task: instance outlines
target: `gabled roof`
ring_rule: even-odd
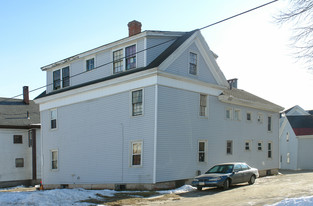
[[[309,112],[304,110],[304,109],[297,105],[289,109],[284,111],[284,112],[286,116],[290,116],[294,115],[295,116],[306,115],[310,115],[310,113]]]
[[[151,69],[157,67],[167,58],[180,46],[193,34],[199,30],[193,30],[195,31],[187,32],[183,33],[183,35],[179,37],[166,49],[158,56],[148,65],[145,67],[137,68],[129,70],[102,78],[92,81],[69,87],[51,92],[47,94],[46,91],[45,91],[34,99],[37,99],[63,92],[82,87],[89,85],[90,85],[105,81],[115,78],[138,72],[145,70]]]
[[[0,98],[0,128],[19,128],[23,129],[32,128],[39,128],[40,126],[40,118],[39,107],[34,101],[30,101],[30,104],[26,104],[22,101],[24,100],[16,99]]]
[[[308,135],[313,135],[313,116],[311,115],[301,115],[299,116],[286,116],[290,124],[294,131],[297,136]]]
[[[278,112],[283,110],[284,108],[280,106],[268,101],[250,93],[240,89],[234,88],[230,89],[228,89],[223,91],[218,97],[220,101],[231,104],[235,104],[249,107],[268,111]]]

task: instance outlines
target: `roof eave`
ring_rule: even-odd
[[[280,106],[273,104],[265,104],[257,102],[253,102],[248,100],[242,99],[237,98],[230,95],[219,95],[218,97],[219,101],[230,104],[234,104],[236,105],[248,107],[262,110],[274,112],[279,112],[284,110],[284,108]]]

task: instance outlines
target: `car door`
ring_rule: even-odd
[[[249,181],[251,176],[251,172],[249,166],[245,164],[241,164],[242,172],[242,182],[247,182]]]
[[[235,164],[234,166],[234,170],[232,178],[232,183],[235,184],[243,182],[243,173],[242,168],[240,164]]]

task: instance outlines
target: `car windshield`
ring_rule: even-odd
[[[206,174],[215,173],[231,173],[233,171],[233,167],[235,166],[232,165],[217,165],[213,167],[206,172]]]

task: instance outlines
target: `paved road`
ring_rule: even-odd
[[[169,200],[153,202],[149,205],[181,205],[185,206],[194,205],[202,205],[241,206],[262,205],[273,204],[287,198],[307,196],[313,196],[313,171],[303,171],[299,172],[287,171],[280,171],[281,175],[270,176],[259,178],[254,185],[243,184],[232,187],[228,191],[223,191],[213,188],[204,189],[203,191],[195,191],[182,194]]]

